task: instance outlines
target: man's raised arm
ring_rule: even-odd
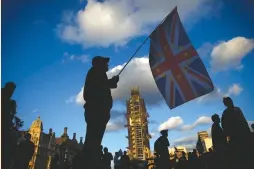
[[[117,84],[119,80],[119,76],[116,76],[112,77],[112,78],[108,80],[109,86],[111,89],[117,88]]]

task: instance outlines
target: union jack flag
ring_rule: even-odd
[[[172,109],[189,101],[206,94],[212,92],[214,88],[213,84],[203,63],[194,47],[192,45],[185,31],[181,22],[177,10],[176,6],[173,11],[166,17],[163,23],[158,26],[150,36],[150,44],[149,61],[151,69],[153,75],[158,88],[164,98],[170,109]]]

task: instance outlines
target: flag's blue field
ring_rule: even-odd
[[[159,25],[151,35],[150,38],[150,47],[149,60],[151,69],[157,85],[167,104],[172,109],[189,101],[206,94],[212,92],[214,88],[213,84],[204,65],[197,52],[191,43],[185,31],[181,22],[176,7],[166,18],[163,23]]]

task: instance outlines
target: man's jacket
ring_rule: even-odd
[[[84,106],[87,109],[91,108],[93,109],[97,108],[104,109],[111,109],[112,107],[112,103],[111,88],[115,88],[117,87],[117,83],[112,79],[108,79],[106,72],[98,71],[93,67],[88,71],[87,75],[83,93],[83,97],[86,102]]]

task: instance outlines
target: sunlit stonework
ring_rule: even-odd
[[[144,99],[141,98],[139,93],[139,89],[136,87],[131,89],[131,97],[126,101],[127,109],[126,117],[127,119],[127,123],[126,127],[128,128],[128,135],[127,137],[129,142],[128,153],[130,159],[143,160],[145,160],[152,157],[151,156],[150,145],[149,140],[151,136],[148,132],[148,123],[147,119],[149,116],[146,110]]]

